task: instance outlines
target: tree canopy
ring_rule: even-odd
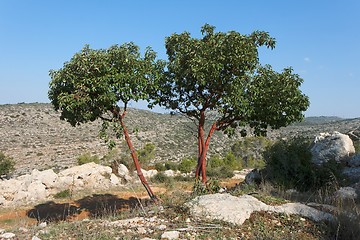
[[[114,124],[113,128],[117,138],[124,134],[140,179],[152,199],[156,199],[141,171],[138,159],[126,127],[124,120],[127,108],[127,104],[131,101],[137,101],[140,99],[148,99],[150,94],[156,87],[157,78],[161,75],[163,67],[162,61],[156,60],[156,53],[148,47],[142,58],[138,47],[133,43],[127,43],[122,45],[114,45],[107,49],[93,50],[87,45],[79,52],[74,55],[69,62],[64,63],[63,68],[50,71],[51,82],[50,80],[49,98],[55,109],[61,111],[61,119],[68,121],[71,125],[75,126],[79,124],[99,119],[103,120],[101,136],[107,139],[106,130],[110,123]],[[123,108],[122,112],[119,104],[123,104]]]
[[[306,110],[309,105],[308,97],[303,94],[299,88],[303,81],[298,75],[293,73],[292,68],[286,68],[280,73],[273,70],[270,65],[262,66],[259,61],[258,48],[264,46],[273,49],[276,41],[266,32],[256,31],[248,35],[241,34],[235,31],[223,32],[214,32],[216,27],[206,24],[200,29],[203,36],[201,39],[194,38],[187,32],[172,35],[166,38],[165,44],[168,56],[167,69],[157,92],[158,96],[156,103],[167,108],[180,112],[195,120],[198,125],[198,164],[196,172],[197,178],[201,172],[203,182],[206,182],[206,156],[211,136],[215,130],[221,130],[231,134],[236,127],[250,126],[256,135],[264,135],[269,127],[274,128],[280,128],[303,118],[302,112]],[[206,138],[204,134],[205,121],[210,112],[215,112],[217,116],[213,122]]]
[[[50,83],[49,98],[55,109],[61,111],[61,118],[69,122],[74,126],[78,124],[89,122],[100,118],[109,111],[114,113],[118,108],[118,104],[123,103],[125,107],[130,101],[136,101],[142,99],[147,99],[149,91],[154,87],[155,79],[162,67],[161,62],[155,60],[156,54],[153,50],[147,48],[143,57],[140,56],[139,47],[132,43],[127,43],[122,45],[114,45],[107,49],[93,50],[87,45],[79,52],[74,55],[70,61],[65,63],[62,69],[50,71],[51,82]]]

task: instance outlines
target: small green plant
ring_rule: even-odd
[[[166,170],[165,164],[163,163],[158,162],[158,163],[155,164],[154,167],[157,171],[161,172]]]
[[[184,173],[188,173],[192,172],[195,168],[197,163],[197,161],[196,157],[192,157],[190,158],[186,158],[181,161],[178,167],[178,170]]]
[[[100,161],[99,157],[95,155],[92,156],[90,153],[85,153],[77,157],[77,161],[78,165],[82,165],[88,163],[93,162],[98,164]]]
[[[208,180],[206,184],[204,184],[200,181],[197,179],[196,178],[193,188],[193,195],[197,196],[201,195],[210,194],[218,193],[221,188],[221,187],[218,180],[216,179],[212,179]]]
[[[72,194],[71,193],[70,189],[66,189],[64,190],[59,192],[54,195],[54,198],[59,199],[66,198],[70,198]]]
[[[7,175],[11,173],[15,168],[14,169],[15,164],[14,159],[8,156],[7,156],[2,152],[0,152],[0,178],[3,175]]]
[[[358,154],[360,154],[360,140],[355,140],[357,141],[353,141],[354,149],[355,147],[355,152]]]
[[[174,171],[178,170],[178,168],[179,164],[175,162],[169,161],[168,160],[165,164],[166,171],[167,170],[174,170]]]
[[[143,148],[137,151],[138,158],[142,166],[147,166],[151,160],[153,160],[155,156],[155,145],[152,143],[147,143]]]
[[[174,180],[173,178],[166,175],[162,172],[160,172],[158,173],[151,178],[152,181],[156,183],[164,183],[166,187],[171,188],[172,188],[174,184]]]

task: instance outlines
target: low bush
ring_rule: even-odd
[[[155,155],[155,145],[152,143],[147,143],[143,148],[137,151],[138,158],[140,163],[145,167],[150,163],[150,161],[154,159]]]
[[[0,152],[0,178],[3,175],[7,175],[11,173],[15,168],[14,169],[15,164],[14,159],[8,156],[7,156],[2,152]]]
[[[163,163],[158,162],[158,163],[155,164],[154,167],[157,171],[161,172],[166,170],[165,164]]]
[[[175,162],[170,161],[166,161],[168,162],[165,162],[165,166],[166,170],[174,170],[174,171],[178,170],[178,168],[179,164]]]
[[[333,186],[338,184],[340,179],[344,179],[341,173],[341,166],[335,162],[329,162],[320,167],[311,162],[310,141],[304,138],[295,138],[285,141],[286,140],[281,140],[275,143],[264,152],[264,156],[266,163],[266,167],[263,169],[262,173],[265,179],[277,185],[286,189],[293,188],[300,191],[304,191],[317,190],[326,187]]]
[[[181,161],[178,167],[178,170],[184,173],[189,173],[196,169],[197,161],[196,157],[192,157],[190,158],[186,158]]]
[[[81,165],[92,162],[99,164],[100,160],[98,156],[94,155],[92,155],[89,153],[85,153],[77,157],[77,161],[78,165]]]
[[[230,178],[234,176],[233,169],[230,168],[226,166],[219,166],[221,167],[211,168],[207,168],[207,172],[206,172],[208,177],[219,178]]]
[[[68,189],[61,191],[55,194],[54,197],[54,198],[58,199],[65,198],[70,198],[71,196],[72,195],[70,190]]]
[[[151,181],[155,183],[164,183],[166,187],[171,188],[174,186],[174,179],[171,177],[169,177],[162,172],[160,172],[158,173],[151,178]]]

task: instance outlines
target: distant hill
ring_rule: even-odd
[[[310,117],[306,117],[302,122],[298,123],[294,123],[294,125],[311,125],[324,124],[339,121],[344,120],[345,119],[335,116],[312,116]]]
[[[101,157],[108,153],[108,149],[105,143],[98,138],[99,122],[84,124],[75,128],[66,122],[59,119],[59,113],[54,111],[50,104],[37,103],[27,104],[12,104],[0,105],[0,150],[13,157],[16,162],[17,173],[26,173],[35,168],[40,170],[49,168],[62,169],[76,164],[76,157],[87,152]],[[181,115],[162,114],[144,110],[134,109],[129,109],[125,119],[131,134],[132,139],[136,148],[140,149],[147,143],[153,143],[155,147],[155,161],[178,161],[185,157],[196,155],[197,148],[196,141],[196,127],[192,121]],[[337,131],[346,133],[360,128],[360,119],[343,119],[335,117],[310,117],[301,123],[292,125],[278,130],[269,130],[268,135],[269,139],[286,138],[302,135],[312,137],[321,132]],[[225,154],[235,142],[241,139],[240,134],[230,138],[221,133],[216,131],[210,143],[209,154]],[[127,148],[122,141],[119,145],[120,154],[126,154]]]

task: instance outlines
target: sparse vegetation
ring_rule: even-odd
[[[0,179],[1,177],[1,176],[10,174],[14,169],[15,163],[13,159],[11,157],[7,156],[2,152],[0,152]]]
[[[331,188],[328,192],[316,190],[305,192],[287,192],[283,187],[261,184],[259,188],[251,186],[244,187],[238,194],[249,193],[268,204],[281,204],[287,201],[314,202],[318,203],[333,204],[339,209],[335,214],[339,222],[331,223],[316,223],[305,219],[301,219],[297,216],[265,213],[256,213],[239,228],[220,222],[190,222],[194,226],[205,227],[212,226],[206,230],[197,229],[196,237],[194,232],[189,235],[181,234],[181,238],[210,239],[236,238],[249,239],[337,239],[352,240],[359,239],[360,219],[358,202],[343,202],[339,200],[329,201],[332,196]],[[20,116],[10,119],[20,121],[23,115],[20,111],[25,111],[30,118],[35,110],[41,114],[45,108],[50,114],[46,120],[50,126],[58,125],[58,129],[39,128],[38,122],[25,122],[26,126],[17,121],[14,132],[9,132],[8,126],[1,121],[2,148],[6,150],[11,148],[15,141],[21,147],[13,150],[12,155],[21,166],[31,163],[24,156],[19,154],[20,150],[26,152],[34,151],[28,157],[40,164],[35,166],[45,166],[39,159],[51,156],[54,162],[60,160],[58,170],[75,164],[63,156],[76,156],[86,151],[99,153],[99,157],[108,152],[107,148],[95,141],[91,134],[97,131],[94,125],[88,126],[82,125],[79,129],[71,128],[56,120],[59,116],[45,104],[26,104],[18,106],[20,110],[10,110],[20,112]],[[105,226],[110,219],[108,216],[99,216],[88,221],[69,221],[49,224],[45,231],[38,236],[42,239],[114,239],[118,237],[125,239],[145,237],[139,234],[133,228],[131,233],[122,232],[127,230]],[[134,116],[129,110],[129,124],[138,124],[136,114],[141,114],[145,126],[150,126],[146,116],[158,123],[164,121],[170,124],[174,124],[175,134],[179,139],[169,149],[160,129],[155,136],[151,131],[144,134],[140,143],[136,142],[138,147],[150,141],[156,145],[155,156],[174,156],[174,162],[167,164],[167,168],[180,169],[182,154],[186,153],[190,156],[196,154],[189,144],[177,144],[190,136],[185,134],[182,123],[187,121],[179,116],[159,115],[144,111],[136,110]],[[181,204],[193,196],[190,194],[193,178],[179,176],[172,179],[173,185],[167,185],[166,181],[157,183],[152,179],[155,186],[165,187],[171,190],[159,197],[163,200],[164,212],[158,213],[157,218],[164,218],[171,222],[171,228],[182,228],[189,215],[188,211]],[[282,136],[289,136],[297,135],[312,136],[316,132],[338,130],[345,133],[349,129],[359,125],[359,119],[355,120],[324,125],[290,126],[279,131],[270,132],[269,138],[273,139]],[[0,225],[17,225],[14,231],[20,239],[30,239],[39,228],[28,225],[24,225],[30,231],[26,233],[19,231],[19,226],[23,226],[19,219],[5,219],[0,221]],[[212,146],[222,147],[216,153],[226,153],[237,138],[229,139],[214,135],[216,140],[211,142]],[[136,209],[128,212],[124,211],[116,215],[111,213],[111,221],[144,215]],[[129,156],[129,152],[125,152],[118,144],[119,149],[109,154],[115,157]],[[147,237],[160,238],[161,231],[156,230]],[[30,134],[15,136],[25,126]],[[10,109],[11,105],[6,106],[0,106],[0,109]],[[6,134],[11,134],[13,138],[6,140]],[[63,142],[71,143],[65,147],[61,146]],[[224,162],[226,154],[219,156]],[[54,157],[49,149],[58,154]],[[354,140],[355,149],[359,152],[357,145]],[[41,156],[37,156],[40,151],[45,154]],[[186,192],[181,186],[187,185]],[[165,166],[164,162],[155,164]],[[38,131],[39,135],[37,137],[34,130]],[[260,158],[254,157],[255,163]],[[177,156],[175,150],[181,153]],[[336,186],[342,183],[334,182]],[[218,182],[225,181],[220,178]],[[51,138],[46,134],[51,133]],[[239,160],[233,151],[237,161]],[[172,138],[173,134],[167,137]],[[32,150],[36,146],[37,150]]]
[[[197,164],[197,160],[196,157],[190,157],[182,159],[177,169],[183,173],[188,173],[192,172],[195,168]]]
[[[77,157],[77,161],[78,165],[81,165],[92,162],[99,164],[100,160],[98,156],[96,155],[91,155],[91,154],[87,152],[88,153],[85,153]]]
[[[280,186],[286,189],[294,188],[300,191],[304,191],[317,190],[326,187],[328,191],[330,185],[335,190],[344,177],[341,174],[341,165],[331,161],[321,167],[317,166],[311,162],[310,141],[305,138],[294,138],[286,141],[284,139],[279,141],[270,146],[264,154],[266,163],[266,167],[262,172],[266,181],[269,181],[276,185]]]
[[[71,195],[71,191],[70,189],[66,189],[64,190],[59,192],[54,195],[54,198],[59,199],[66,198],[70,198],[72,194]]]
[[[139,160],[143,167],[145,167],[149,165],[150,161],[154,159],[155,155],[155,145],[152,143],[146,143],[144,147],[141,149],[137,151],[138,156]]]

